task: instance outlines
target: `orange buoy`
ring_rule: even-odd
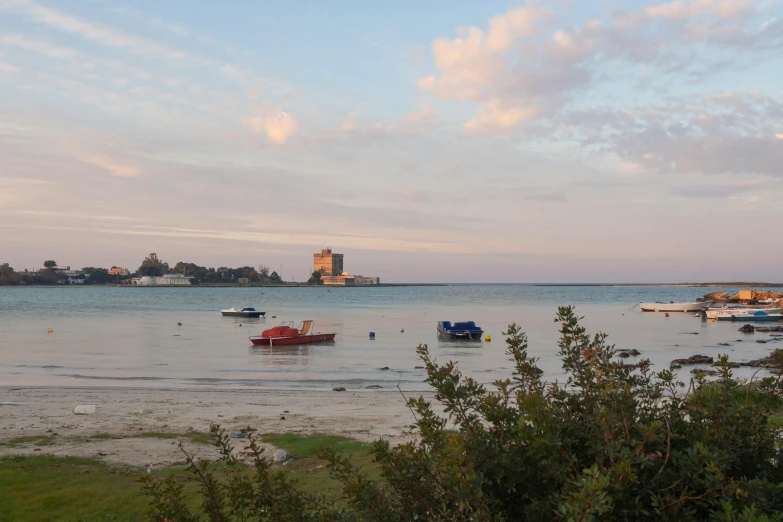
[[[669,318],[667,317],[669,317],[669,313],[667,313],[669,312],[665,313],[665,317]]]

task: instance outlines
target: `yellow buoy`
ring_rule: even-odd
[[[491,337],[488,333],[487,335],[485,335],[484,339],[486,342],[490,342],[491,341]]]
[[[47,331],[48,333],[52,333],[54,331],[50,328],[48,328]]]

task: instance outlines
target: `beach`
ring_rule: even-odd
[[[175,439],[138,435],[154,433],[183,434],[190,432],[208,432],[211,423],[219,424],[230,432],[250,427],[262,434],[275,433],[326,434],[339,435],[366,442],[382,438],[396,444],[410,439],[413,417],[398,390],[333,391],[315,392],[201,389],[99,388],[24,387],[19,388],[0,388],[0,443],[22,437],[51,437],[46,446],[38,447],[31,443],[11,447],[0,445],[0,456],[12,454],[44,454],[89,458],[135,466],[158,467],[185,462]],[[206,445],[193,443],[184,438],[186,447],[206,458],[216,457],[216,452]],[[96,413],[91,415],[75,415],[72,410],[78,405],[96,405]]]

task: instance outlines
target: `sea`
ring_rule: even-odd
[[[437,286],[326,287],[196,287],[184,288],[72,287],[0,287],[0,386],[200,388],[330,389],[339,385],[352,390],[381,385],[382,389],[427,390],[425,375],[415,347],[425,343],[433,357],[440,362],[454,361],[463,374],[485,383],[511,376],[511,365],[503,333],[511,323],[519,324],[529,337],[529,350],[548,381],[565,379],[557,353],[558,325],[555,321],[558,306],[573,305],[590,333],[604,332],[617,349],[637,349],[659,369],[669,368],[671,359],[728,353],[731,359],[739,362],[764,357],[777,346],[772,334],[741,334],[735,322],[703,322],[694,314],[641,313],[637,303],[653,301],[692,301],[709,291],[737,292],[738,288],[659,287],[647,286],[566,286],[464,284]],[[285,347],[252,346],[247,338],[273,326],[313,318],[316,331],[337,333],[335,342]],[[436,327],[438,320],[473,320],[491,337],[491,341],[448,341],[437,338]],[[223,318],[220,309],[250,306],[266,312],[265,319]],[[740,367],[734,375],[749,379],[756,370]],[[680,380],[689,381],[691,367],[683,367]]]

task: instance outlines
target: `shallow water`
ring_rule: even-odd
[[[672,287],[547,287],[527,285],[455,285],[438,287],[318,288],[236,288],[0,287],[0,385],[9,386],[260,387],[315,388],[380,386],[417,390],[426,389],[415,347],[424,342],[439,361],[456,360],[463,372],[485,383],[508,375],[510,366],[502,333],[510,322],[519,323],[528,334],[531,353],[550,380],[562,377],[557,351],[558,325],[553,321],[559,305],[574,304],[590,332],[605,331],[617,348],[636,348],[659,369],[666,368],[671,360],[697,354],[716,355],[727,351],[733,360],[742,361],[766,356],[778,344],[757,344],[755,339],[772,339],[768,334],[741,335],[733,322],[704,323],[692,314],[657,314],[628,310],[640,301],[691,301],[711,290],[737,290]],[[316,331],[337,332],[336,342],[295,347],[252,347],[247,338],[283,321],[299,321],[314,318]],[[436,333],[437,320],[475,320],[492,338],[492,342],[438,341]],[[222,318],[219,311],[230,306],[253,306],[268,313],[265,319]],[[751,376],[751,369],[739,369],[735,375]],[[680,376],[687,379],[690,368],[685,368]],[[369,340],[369,331],[377,334],[374,341]]]

